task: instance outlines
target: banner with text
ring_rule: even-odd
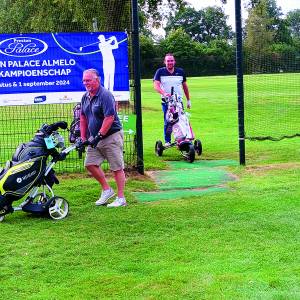
[[[116,101],[128,101],[130,96],[129,89],[128,50],[127,35],[123,32],[92,32],[90,33],[72,33],[10,34],[0,34],[0,106],[11,105],[45,104],[54,103],[64,103],[79,102],[85,90],[82,81],[82,72],[86,69],[94,68],[98,70],[101,77],[101,84],[112,92],[115,97]]]

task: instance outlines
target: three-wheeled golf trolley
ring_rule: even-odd
[[[67,148],[64,148],[64,139],[57,131],[59,129],[67,129],[67,123],[63,121],[49,125],[45,124],[37,131],[34,137],[30,142],[21,144],[16,150],[12,157],[12,160],[7,161],[5,168],[0,168],[0,223],[6,215],[15,211],[23,211],[35,214],[49,216],[53,219],[63,219],[68,215],[69,207],[68,202],[62,197],[55,195],[52,189],[54,183],[58,184],[59,182],[53,169],[54,165],[59,161],[63,161],[71,151],[82,146],[77,143]],[[27,196],[23,202],[17,207],[12,206],[13,201],[23,198],[26,194]],[[52,159],[47,163],[47,160],[51,155]],[[60,153],[56,148],[63,148]]]
[[[184,109],[181,97],[175,93],[174,94],[172,88],[171,96],[165,99],[168,106],[166,114],[166,120],[168,123],[168,129],[174,134],[175,141],[168,146],[164,146],[161,140],[156,141],[155,148],[155,152],[157,156],[162,156],[164,150],[171,148],[176,146],[181,153],[184,159],[192,163],[195,159],[195,152],[200,156],[202,153],[202,144],[200,140],[195,138],[187,116]]]

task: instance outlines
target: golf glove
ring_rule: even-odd
[[[95,137],[90,137],[89,139],[89,143],[93,149],[94,148],[95,148],[99,142],[103,137],[99,132]]]
[[[84,152],[85,148],[85,146],[89,145],[89,141],[87,140],[84,141],[80,138],[79,137],[76,141],[76,150],[80,152]]]
[[[190,109],[191,107],[191,100],[187,100],[187,108]]]

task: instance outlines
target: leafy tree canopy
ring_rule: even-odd
[[[246,33],[245,46],[247,49],[253,53],[260,53],[266,50],[274,41],[274,37],[275,33],[272,27],[273,18],[269,16],[268,9],[268,0],[262,0],[259,4],[255,5],[252,9],[249,10],[249,15],[246,21],[246,25],[245,29]]]
[[[268,18],[268,30],[273,31],[274,37],[274,42],[279,43],[292,43],[291,35],[290,34],[287,23],[285,19],[283,19],[283,14],[280,7],[277,6],[276,0],[252,0],[248,2],[248,9],[250,14],[253,10],[259,13],[264,13],[266,18]]]
[[[279,43],[293,44],[293,42],[288,25],[287,19],[282,18],[281,8],[276,6],[276,0],[258,0],[260,1],[252,0],[250,4],[248,9],[249,13],[248,19],[246,21],[246,25],[245,29],[246,35],[245,45],[250,51],[267,50],[274,43],[281,44]]]
[[[129,29],[131,26],[131,0],[93,0],[89,1],[77,0],[0,0],[0,5],[1,9],[0,16],[0,27],[1,32],[25,32],[78,31],[82,30],[89,31],[93,31],[93,20],[97,21],[97,29],[103,31],[112,31]],[[164,0],[139,0],[138,2],[141,10],[146,18],[150,18],[156,22],[160,22],[168,13],[161,9]],[[176,11],[186,4],[184,0],[166,0],[168,9]]]
[[[108,31],[129,30],[131,27],[131,0],[92,0],[88,1],[78,0],[0,0],[0,32],[12,33],[31,32],[75,31],[91,31],[94,29],[93,24],[97,23],[97,29],[103,31]],[[164,18],[186,6],[185,0],[138,0],[140,10],[144,16],[144,20],[151,21],[158,26]]]
[[[181,28],[179,28],[169,33],[169,34],[165,39],[161,41],[160,46],[163,50],[164,53],[169,53],[169,52],[173,53],[175,57],[195,57],[197,53],[196,50],[196,43],[192,41],[191,37]]]
[[[89,31],[93,31],[93,20],[96,19],[99,30],[117,30],[129,28],[130,20],[130,0],[104,0],[100,1],[64,0],[0,0],[0,5],[2,9],[0,13],[0,27],[1,32],[38,32],[69,31],[78,31],[82,30]]]
[[[287,22],[289,27],[291,31],[292,36],[296,38],[300,39],[300,9],[290,11],[287,15]]]
[[[173,17],[171,17],[165,29],[167,33],[175,29],[182,28],[185,32],[189,34],[193,40],[203,43],[207,43],[211,41],[211,40],[222,39],[228,40],[232,35],[231,27],[226,24],[227,17],[221,8],[216,6],[212,6],[198,11],[190,7],[180,11]]]

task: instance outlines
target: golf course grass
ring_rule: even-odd
[[[300,299],[300,293],[300,179],[300,138],[288,139],[277,142],[246,142],[246,166],[239,166],[236,88],[235,76],[188,78],[192,104],[190,120],[195,134],[202,142],[203,152],[192,164],[184,161],[176,147],[164,152],[162,157],[157,157],[154,152],[155,142],[163,138],[163,121],[158,94],[153,91],[152,80],[142,80],[143,129],[145,176],[134,172],[126,173],[127,180],[125,192],[128,206],[115,209],[94,206],[101,190],[96,182],[86,174],[59,174],[60,184],[54,187],[55,194],[67,198],[70,205],[69,217],[59,221],[34,216],[24,212],[16,212],[7,216],[0,225],[1,236],[0,299],[213,299]],[[110,177],[110,184],[115,188],[114,180]]]

